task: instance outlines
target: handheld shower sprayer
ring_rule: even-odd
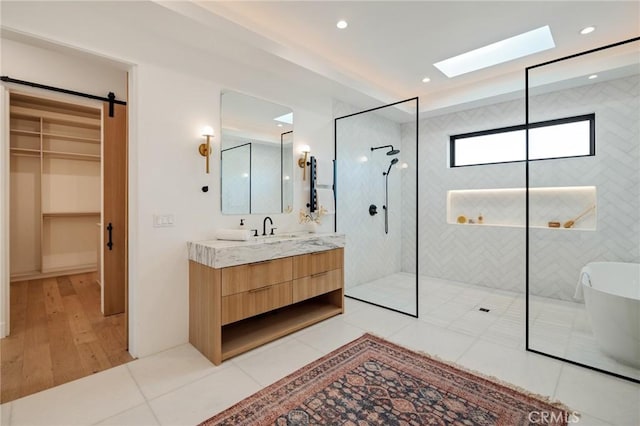
[[[398,158],[393,158],[390,163],[387,171],[382,173],[385,177],[385,204],[383,208],[385,215],[385,233],[388,234],[388,179],[390,171],[393,166],[399,162]]]
[[[383,172],[383,175],[387,176],[387,174],[388,176],[393,165],[397,164],[399,160],[397,159],[399,158],[393,158],[391,161],[388,169],[387,172]]]

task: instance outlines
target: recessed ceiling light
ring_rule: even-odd
[[[347,28],[348,24],[347,21],[343,20],[339,20],[336,25],[338,29],[343,29]]]
[[[584,28],[580,31],[580,34],[585,35],[590,33],[596,30],[594,26],[589,26]]]
[[[427,83],[431,81],[432,80],[428,77],[424,77],[422,80],[423,83]]]
[[[588,79],[595,79],[599,76],[597,74],[593,74],[589,76]]]
[[[555,44],[549,26],[545,26],[534,30],[514,36],[462,54],[433,64],[449,78],[492,66],[506,62],[549,49],[554,48]]]

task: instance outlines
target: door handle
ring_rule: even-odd
[[[106,244],[110,251],[113,247],[112,237],[112,233],[113,227],[111,222],[110,222],[107,227],[108,235],[108,240],[107,244]]]

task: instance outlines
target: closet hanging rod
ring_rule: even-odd
[[[66,94],[107,102],[110,104],[109,112],[109,116],[113,118],[113,104],[126,105],[126,101],[119,100],[115,99],[115,95],[113,92],[109,92],[108,96],[104,97],[56,87],[12,78],[8,76],[0,76],[0,80],[4,82],[24,85],[36,88],[43,89]]]

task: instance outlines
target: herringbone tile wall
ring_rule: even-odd
[[[402,213],[404,206],[401,190],[404,170],[395,168],[391,170],[389,177],[389,233],[385,235],[383,206],[385,202],[385,178],[383,174],[388,168],[393,157],[385,155],[388,149],[371,151],[371,147],[390,145],[400,149],[401,143],[401,125],[372,112],[339,120],[337,126],[337,215],[337,231],[346,233],[345,265],[345,286],[349,295],[349,288],[401,271],[401,238],[403,234]],[[338,117],[355,112],[349,105],[334,103],[334,115]],[[369,207],[372,203],[376,205],[378,214],[374,216],[369,215]],[[398,156],[401,164],[406,153],[402,151]]]
[[[534,162],[530,165],[530,186],[597,185],[597,228],[595,232],[564,232],[560,234],[538,229],[531,231],[530,248],[531,288],[534,294],[571,300],[580,270],[589,261],[607,261],[640,262],[640,77],[632,76],[534,97],[530,103],[531,120],[537,121],[546,119],[556,110],[564,116],[596,112],[596,157]]]
[[[596,116],[596,156],[592,157],[541,161],[530,163],[530,187],[568,186],[597,186],[597,218],[596,231],[571,231],[547,229],[531,229],[531,291],[537,295],[571,300],[580,268],[588,262],[598,260],[640,262],[640,123],[639,78],[634,76],[537,96],[531,103],[532,122],[594,112]],[[525,279],[525,228],[477,227],[447,224],[447,191],[457,189],[525,187],[525,164],[518,163],[452,168],[448,167],[449,135],[519,124],[525,122],[524,99],[521,99],[420,120],[419,183],[419,274],[501,289],[523,292]],[[411,263],[410,254],[415,248],[415,239],[406,234],[403,238],[403,267]],[[407,200],[415,190],[410,179],[403,186],[403,200]],[[545,216],[539,206],[531,205],[532,215]],[[411,220],[412,214],[406,207],[403,211],[403,222]],[[409,139],[412,129],[403,129],[403,138]],[[513,220],[524,224],[524,217],[518,217]]]

